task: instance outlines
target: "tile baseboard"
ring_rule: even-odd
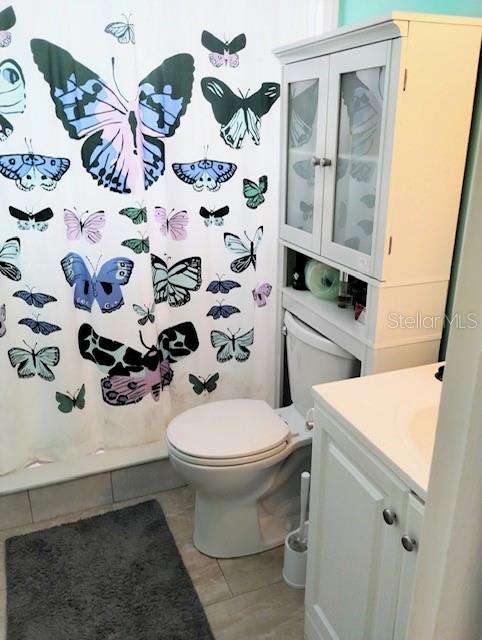
[[[168,458],[132,465],[110,471],[92,474],[72,480],[51,483],[45,486],[20,491],[0,496],[0,531],[37,522],[59,516],[66,515],[96,507],[112,505],[117,502],[178,488],[186,484],[174,470]]]

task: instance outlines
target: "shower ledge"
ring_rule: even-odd
[[[149,444],[115,449],[83,457],[79,459],[48,463],[33,466],[0,476],[0,496],[19,492],[68,481],[92,475],[167,458],[167,449],[163,441]]]

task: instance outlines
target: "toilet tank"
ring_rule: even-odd
[[[307,325],[289,312],[285,310],[284,317],[284,324],[286,328],[286,343],[289,379],[291,398],[296,409],[304,416],[314,403],[312,398],[311,389],[314,385],[359,376],[360,372],[360,362],[351,354]]]

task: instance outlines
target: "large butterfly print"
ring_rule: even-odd
[[[157,401],[163,388],[169,385],[173,377],[172,365],[197,350],[199,342],[195,328],[191,322],[184,322],[165,329],[159,334],[156,345],[148,347],[141,341],[146,350],[142,353],[120,342],[99,336],[89,324],[81,324],[78,335],[79,349],[82,357],[97,364],[98,368],[108,376],[101,380],[101,388],[104,401],[112,406],[122,406],[136,403],[149,394]]]
[[[124,303],[121,287],[129,282],[134,265],[130,259],[123,257],[115,257],[104,263],[99,272],[91,275],[83,259],[79,254],[70,252],[62,259],[61,264],[66,279],[69,285],[74,287],[74,307],[90,312],[94,301],[97,300],[102,313],[110,313],[120,308]]]
[[[105,225],[106,220],[104,211],[100,210],[89,214],[88,210],[81,214],[77,214],[74,210],[64,209],[64,221],[66,228],[66,235],[68,240],[78,240],[83,237],[89,244],[96,244],[101,240],[102,236],[100,231]]]
[[[273,82],[263,83],[258,91],[250,96],[236,96],[230,88],[223,82],[213,77],[206,77],[201,80],[201,86],[204,97],[211,104],[215,118],[221,125],[220,136],[227,145],[235,149],[240,149],[247,132],[255,144],[260,145],[260,135],[261,117],[267,114],[280,95],[280,84]]]
[[[218,191],[222,183],[226,182],[233,176],[237,169],[237,165],[233,163],[214,160],[210,160],[205,158],[205,159],[187,163],[175,163],[171,166],[177,177],[184,182],[193,186],[195,191],[202,191],[205,187],[210,191]]]
[[[80,140],[85,138],[81,151],[83,166],[98,184],[116,193],[130,193],[134,188],[138,175],[142,172],[145,189],[149,188],[164,172],[165,167],[163,138],[174,134],[191,98],[194,67],[192,55],[182,53],[171,57],[157,67],[139,83],[136,99],[128,102],[95,73],[74,59],[67,51],[45,40],[33,39],[31,45],[34,60],[50,87],[50,92],[58,117],[71,138]]]
[[[234,68],[239,65],[239,59],[238,52],[246,47],[246,37],[243,32],[230,41],[222,41],[209,32],[204,30],[201,36],[201,41],[204,47],[210,51],[209,58],[212,65],[216,67],[227,66]]]
[[[65,173],[70,168],[70,161],[65,158],[40,155],[30,152],[25,154],[14,154],[0,155],[0,175],[15,181],[16,186],[23,191],[32,191],[35,187],[39,186],[48,191],[52,191],[56,187],[58,182]]]
[[[32,378],[37,374],[39,377],[47,381],[53,381],[56,377],[50,368],[57,365],[60,359],[60,353],[58,348],[53,346],[41,348],[37,352],[36,345],[32,348],[28,344],[29,350],[22,348],[11,348],[8,352],[8,356],[12,367],[17,368],[17,374],[19,378]]]
[[[53,212],[51,208],[46,208],[41,210],[34,214],[33,212],[25,212],[9,205],[9,214],[17,220],[17,225],[20,230],[30,230],[35,229],[41,232],[45,231],[48,227],[48,221],[53,218]]]
[[[290,148],[298,147],[304,145],[312,138],[313,126],[317,111],[318,99],[318,80],[313,81],[307,81],[302,84],[311,83],[296,95],[290,95],[288,110],[289,132],[289,144]],[[291,84],[291,91],[293,91],[295,84]]]
[[[211,343],[213,347],[218,349],[216,356],[218,362],[224,363],[234,358],[239,362],[244,362],[249,358],[250,354],[248,347],[252,345],[254,341],[254,328],[238,336],[239,330],[234,334],[228,329],[230,335],[218,330],[211,331]]]
[[[261,225],[256,231],[253,240],[250,240],[245,231],[245,235],[248,241],[248,245],[236,235],[231,233],[224,233],[224,240],[226,248],[228,249],[239,257],[232,261],[230,265],[231,270],[236,273],[240,273],[247,269],[251,264],[256,271],[257,250],[262,239],[263,235],[263,228]]]
[[[168,301],[169,306],[176,307],[181,306],[190,301],[190,291],[197,291],[201,285],[201,258],[196,256],[183,259],[168,267],[166,261],[151,253],[152,274],[154,290],[154,300],[156,304]]]
[[[19,65],[14,60],[8,59],[0,62],[0,141],[4,141],[13,131],[13,126],[5,116],[12,114],[21,114],[25,110],[26,104],[25,83],[23,73]]]
[[[20,253],[20,239],[17,237],[12,237],[7,240],[0,249],[0,273],[10,279],[18,282],[21,278],[21,271],[12,261],[17,259]]]

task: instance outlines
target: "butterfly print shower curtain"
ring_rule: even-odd
[[[269,50],[277,44],[316,33],[320,23],[319,2],[280,0],[167,4],[156,0],[17,1],[11,4],[15,19],[2,39],[0,54],[0,485],[4,475],[32,464],[71,460],[116,448],[165,442],[165,429],[170,419],[181,411],[204,402],[243,397],[273,399],[275,296],[265,292],[275,283],[278,202],[279,104],[280,66]],[[263,203],[255,208],[246,207],[245,179],[255,180],[264,175],[270,188],[251,195]],[[252,294],[264,290],[262,305]]]

